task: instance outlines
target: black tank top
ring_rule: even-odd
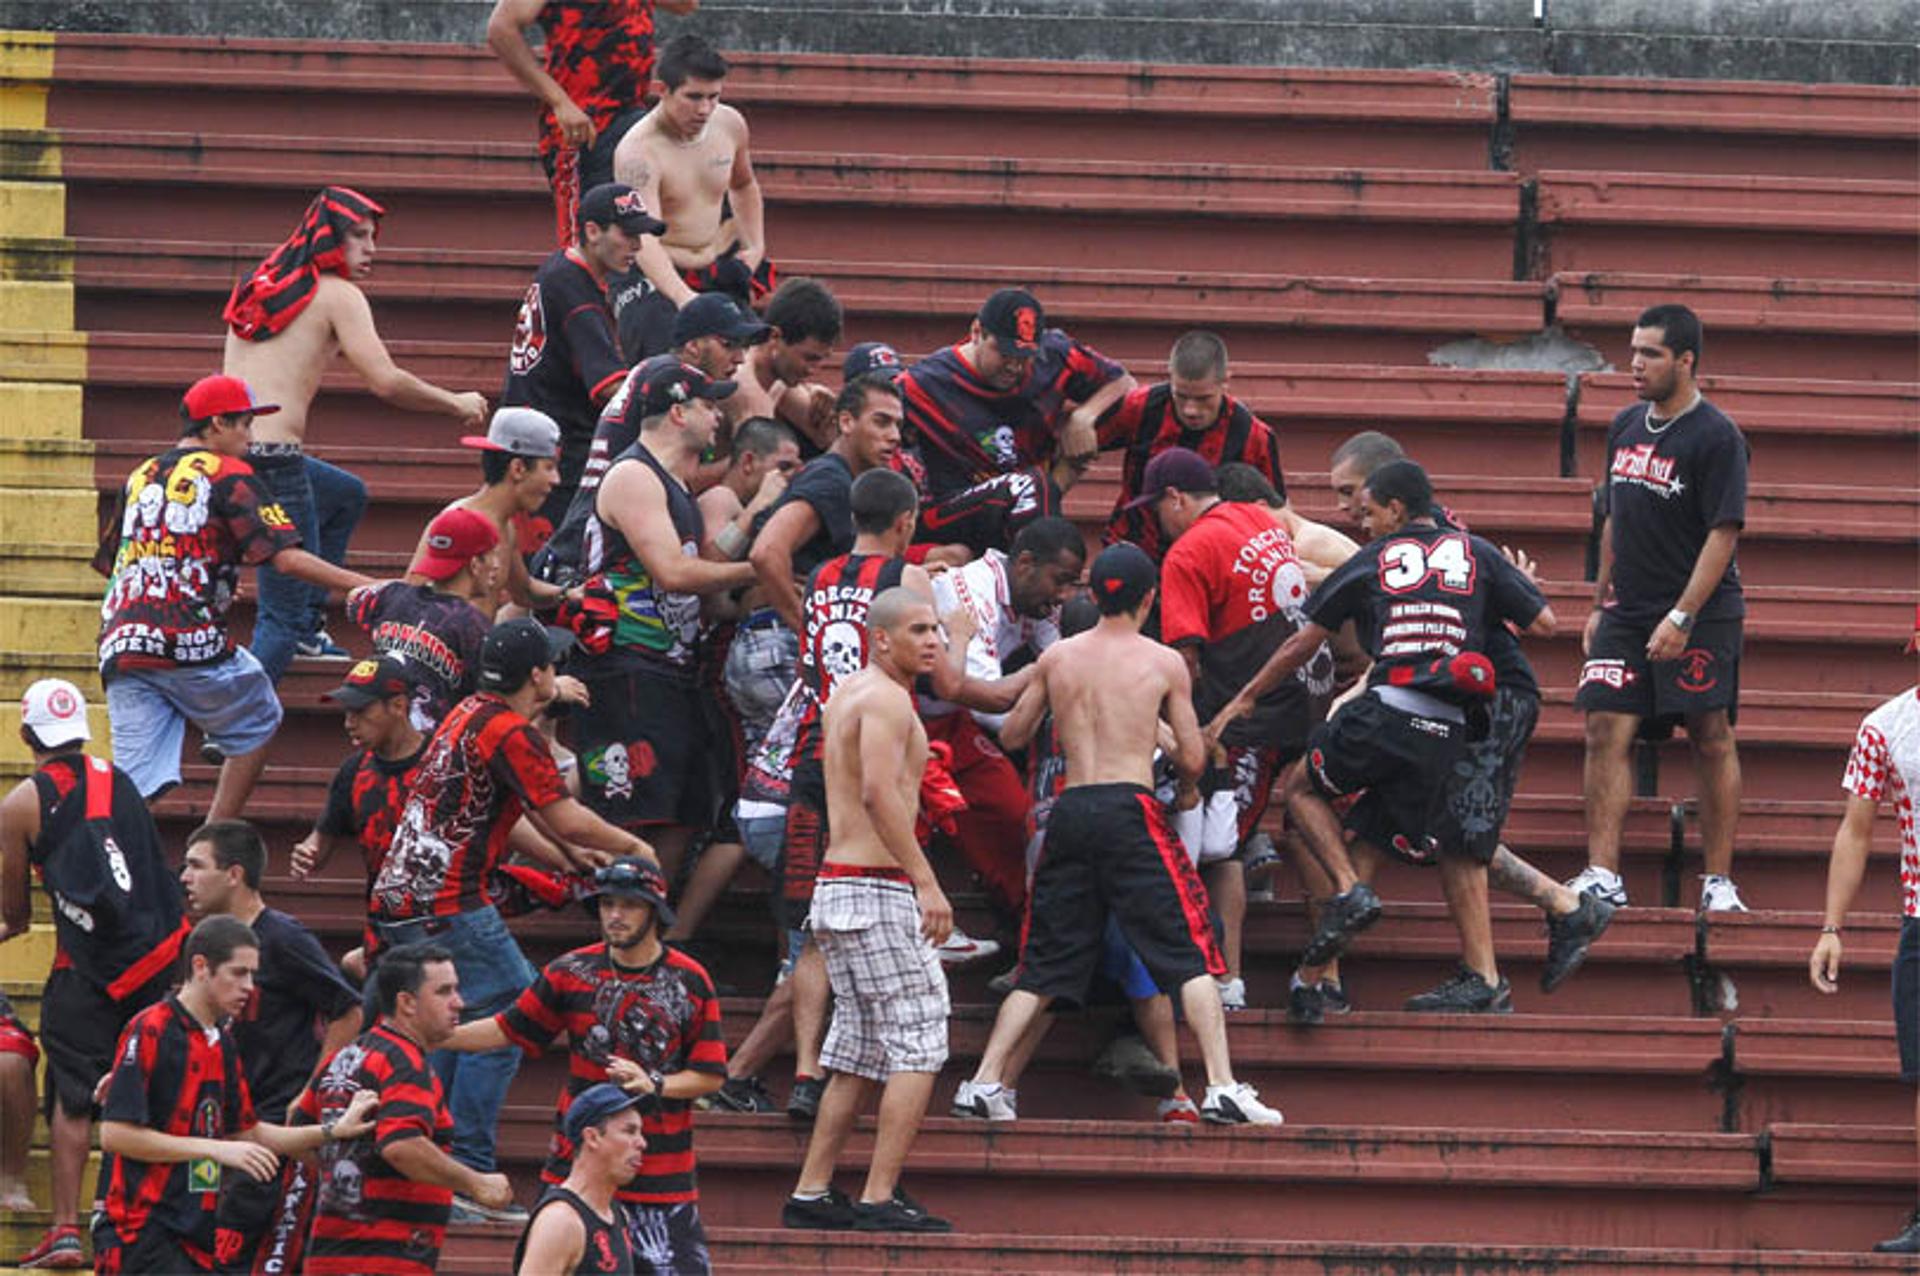
[[[586,1236],[581,1258],[572,1272],[578,1274],[613,1274],[617,1276],[634,1276],[635,1271],[629,1239],[625,1227],[625,1214],[618,1200],[612,1202],[613,1222],[605,1221],[580,1197],[558,1184],[546,1188],[531,1214],[527,1233],[523,1233],[513,1256],[512,1269],[516,1276],[521,1270],[531,1227],[548,1205],[558,1202],[570,1207],[580,1219]],[[558,1273],[540,1273],[539,1276],[563,1276]]]
[[[617,656],[636,656],[691,673],[696,656],[700,619],[699,595],[663,591],[620,531],[596,513],[587,526],[583,564],[590,577],[601,583],[616,607],[612,651]],[[643,442],[637,442],[617,456],[608,473],[625,461],[645,463],[659,478],[666,494],[669,517],[685,554],[698,555],[704,524],[695,500],[685,486],[661,465]]]

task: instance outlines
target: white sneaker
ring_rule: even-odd
[[[950,1111],[953,1116],[999,1122],[1017,1120],[1017,1092],[998,1083],[982,1084],[968,1080],[962,1082],[956,1092]]]
[[[1616,872],[1594,865],[1590,865],[1564,884],[1576,893],[1590,894],[1617,908],[1628,906],[1628,899],[1623,880]]]
[[[1246,990],[1243,977],[1234,977],[1230,979],[1216,979],[1223,1010],[1228,1011],[1241,1011],[1247,1009]]]
[[[952,967],[966,966],[990,959],[999,953],[1001,946],[997,941],[990,939],[975,939],[956,927],[951,932],[946,942],[939,946],[937,952],[943,964]]]
[[[1201,1107],[1201,1115],[1205,1121],[1218,1124],[1243,1124],[1273,1126],[1281,1125],[1285,1121],[1281,1112],[1262,1103],[1253,1087],[1246,1083],[1236,1083],[1226,1086],[1209,1086]]]
[[[1729,877],[1723,875],[1707,874],[1702,876],[1703,884],[1699,908],[1703,912],[1737,912],[1744,913],[1749,911],[1740,896],[1735,882]]]

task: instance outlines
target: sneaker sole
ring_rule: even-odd
[[[1339,958],[1353,938],[1378,922],[1383,909],[1376,901],[1371,907],[1349,919],[1345,925],[1335,932],[1317,931],[1301,955],[1300,964],[1306,967],[1319,967]]]
[[[1599,924],[1585,941],[1571,961],[1556,976],[1550,977],[1548,972],[1543,971],[1540,982],[1541,991],[1551,994],[1581,968],[1588,956],[1592,945],[1609,928],[1617,906],[1602,916]]]

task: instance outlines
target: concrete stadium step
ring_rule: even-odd
[[[1548,168],[1537,175],[1539,241],[1534,248],[1547,273],[1609,270],[1734,276],[1752,273],[1751,264],[1763,260],[1784,279],[1910,279],[1920,274],[1920,245],[1911,232],[1920,211],[1920,186],[1913,182],[1727,175],[1594,172]]]
[[[831,257],[853,251],[869,261],[997,260],[1008,267],[1098,268],[1116,260],[1154,260],[1177,249],[1184,269],[1233,271],[1252,261],[1276,273],[1492,279],[1511,273],[1519,186],[1512,174],[1431,169],[1277,167],[1222,163],[1167,163],[1118,173],[1108,161],[757,150],[753,161],[777,228],[770,237],[774,259]],[[463,141],[402,144],[316,138],[70,130],[58,137],[59,172],[69,188],[69,235],[131,239],[152,228],[130,205],[149,203],[154,186],[165,186],[171,215],[203,235],[253,243],[284,235],[317,185],[312,175],[365,190],[390,209],[384,228],[395,245],[473,248],[544,244],[553,236],[551,199],[524,147]],[[46,163],[38,138],[0,151],[0,177],[30,176]],[[478,187],[491,197],[477,203],[466,193]],[[1007,220],[1018,219],[1020,234],[1006,234]]]
[[[1823,921],[1818,909],[1798,912],[1767,911],[1748,914],[1709,914],[1701,928],[1700,953],[1706,965],[1732,984],[1720,1001],[1722,1008],[1753,1018],[1885,1021],[1891,1017],[1888,995],[1890,974],[1900,932],[1900,917],[1890,909],[1849,916],[1843,939],[1845,959],[1838,992],[1824,995],[1811,985],[1806,965]]]
[[[1913,89],[1846,84],[1797,84],[1701,80],[1663,80],[1522,74],[1510,78],[1506,113],[1513,133],[1512,164],[1522,172],[1576,169],[1652,172],[1747,174],[1904,181],[1920,179],[1920,119]]]
[[[1855,381],[1906,381],[1913,375],[1915,347],[1920,340],[1920,287],[1896,282],[1861,282],[1753,277],[1717,278],[1592,271],[1557,273],[1550,282],[1553,318],[1573,339],[1588,343],[1621,367],[1629,361],[1629,334],[1638,315],[1652,305],[1681,300],[1699,315],[1710,341],[1706,366],[1718,373],[1764,376],[1795,366],[1816,369],[1823,379]]]
[[[1385,164],[1486,169],[1496,108],[1494,77],[1446,72],[1296,69],[805,54],[733,53],[724,98],[747,114],[757,150],[839,148],[852,135],[905,152],[1020,154],[1144,163],[1187,159],[1198,136],[1224,155],[1256,163]],[[453,136],[521,145],[532,167],[536,105],[485,49],[440,45],[231,40],[212,45],[183,39],[63,37],[56,51],[48,123],[62,129],[114,128],[133,118],[174,132],[302,134],[322,110],[339,134],[393,141]]]
[[[1735,1085],[1732,1092],[1740,1129],[1749,1130],[1784,1123],[1807,1123],[1903,1129],[1907,1124],[1914,1088],[1899,1079],[1899,1062],[1890,1007],[1875,1019],[1859,1022],[1762,1018],[1743,1014],[1732,1023]],[[1842,981],[1860,977],[1857,972],[1843,970]]]

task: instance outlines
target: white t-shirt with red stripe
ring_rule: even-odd
[[[1901,844],[1901,880],[1904,916],[1920,918],[1920,840],[1916,834],[1914,799],[1920,788],[1920,687],[1911,688],[1880,705],[1865,718],[1857,732],[1841,787],[1849,794],[1875,803],[1890,799],[1897,815]]]

